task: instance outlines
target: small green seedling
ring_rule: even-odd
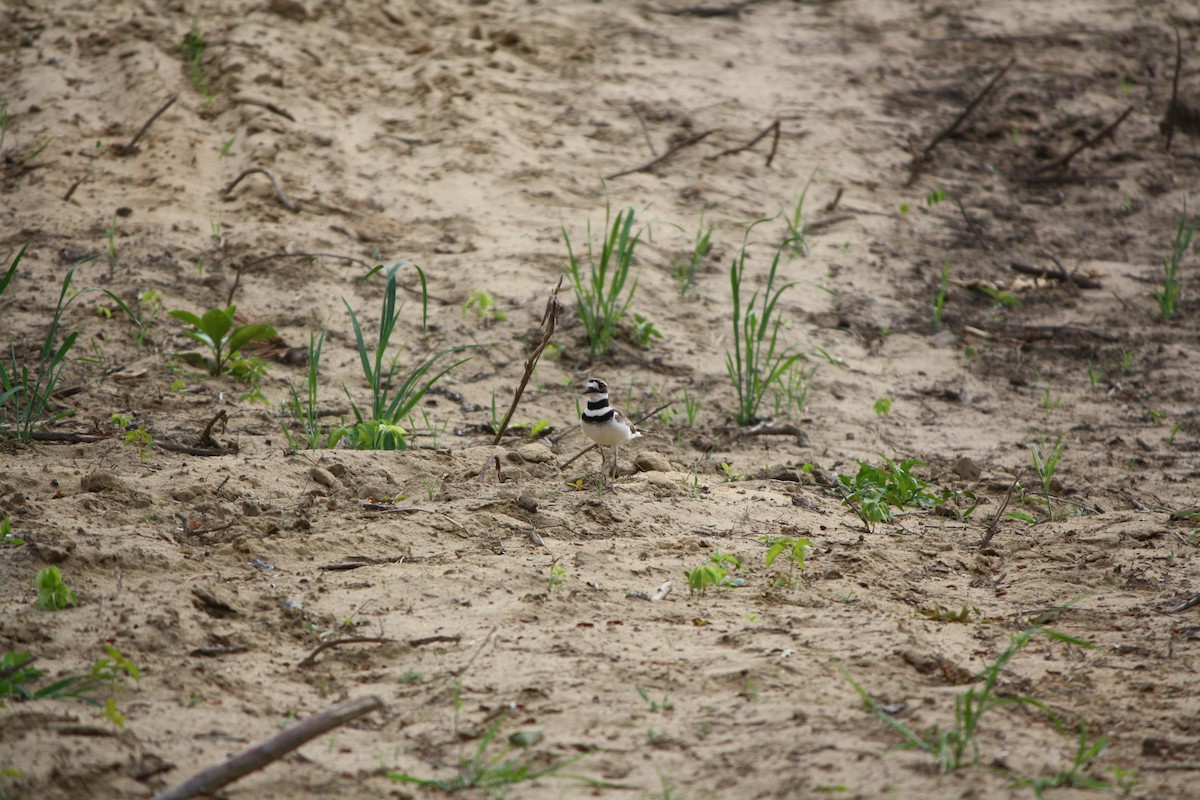
[[[1103,736],[1093,738],[1089,736],[1086,718],[1081,718],[1079,725],[1079,734],[1072,765],[1051,776],[1032,778],[1019,778],[1012,783],[1012,787],[1030,787],[1039,800],[1044,799],[1046,789],[1069,787],[1082,789],[1103,790],[1113,786],[1110,780],[1086,773],[1107,749],[1110,743],[1109,737]]]
[[[566,569],[557,563],[557,558],[551,563],[547,579],[547,585],[548,591],[555,593],[560,592],[565,585],[569,574]]]
[[[684,403],[684,410],[688,428],[694,427],[700,406],[700,402],[699,398],[691,396],[685,388],[683,393]]]
[[[631,327],[631,331],[635,340],[644,348],[649,346],[652,339],[662,339],[662,334],[655,328],[654,323],[636,312],[634,315],[634,323]]]
[[[1036,446],[1031,446],[1030,451],[1033,467],[1039,479],[1048,511],[1053,519],[1053,511],[1051,498],[1053,477],[1060,459],[1068,444],[1064,440],[1065,434],[1059,434],[1053,446],[1048,449],[1044,440]]]
[[[213,101],[213,97],[201,68],[202,62],[206,48],[206,44],[203,35],[194,25],[182,38],[181,48],[184,59],[189,71],[189,78],[194,90],[205,99],[204,107],[208,108]]]
[[[854,478],[841,474],[837,475],[833,489],[842,496],[843,502],[851,507],[869,530],[875,523],[892,521],[892,507],[930,509],[946,505],[951,501],[956,502],[955,514],[960,520],[969,517],[977,506],[975,495],[968,491],[960,490],[942,489],[916,476],[914,469],[924,464],[916,459],[908,459],[897,462],[882,456],[884,464],[878,467],[862,461]],[[964,500],[973,503],[965,510],[959,510],[956,505]]]
[[[878,416],[883,417],[889,415],[893,406],[893,402],[892,398],[886,397],[880,397],[875,400],[873,406],[874,413]]]
[[[66,310],[78,294],[71,289],[75,267],[67,271],[62,281],[59,298],[36,361],[26,363],[18,359],[16,351],[10,344],[10,355],[7,362],[0,360],[0,437],[11,436],[21,442],[30,442],[34,428],[48,411],[67,355],[77,338],[78,332],[69,333],[56,347],[60,326]],[[20,249],[7,272],[0,279],[0,297],[5,293],[31,243],[32,238]],[[51,421],[67,416],[70,412],[53,414]]]
[[[325,331],[310,330],[306,378],[300,391],[289,378],[289,397],[284,403],[285,408],[295,419],[301,430],[301,436],[293,437],[292,432],[284,422],[280,423],[291,450],[298,450],[300,443],[314,450],[319,448],[322,431],[318,403],[319,373],[321,357],[326,335]]]
[[[932,305],[932,323],[935,330],[941,327],[943,320],[944,309],[949,279],[949,262],[943,262],[941,269],[941,278],[938,287],[933,294]]]
[[[711,224],[705,226],[703,212],[700,218],[692,251],[683,258],[675,260],[673,266],[673,273],[680,296],[684,297],[695,284],[697,272],[707,259],[712,250],[711,236],[714,228]]]
[[[1197,221],[1188,219],[1186,202],[1185,202],[1172,245],[1170,256],[1163,261],[1163,279],[1161,289],[1154,290],[1154,296],[1158,303],[1160,316],[1164,319],[1169,319],[1177,313],[1178,305],[1183,296],[1179,274],[1179,266],[1184,255],[1189,248],[1197,226]]]
[[[142,426],[134,426],[132,422],[127,416],[118,413],[111,416],[110,421],[124,432],[124,443],[138,447],[140,460],[147,461],[148,453],[154,444],[153,436]]]
[[[769,546],[765,555],[764,566],[768,570],[781,555],[786,555],[788,570],[787,575],[778,577],[775,581],[776,586],[786,585],[791,586],[798,582],[794,574],[798,571],[804,569],[805,563],[806,549],[814,546],[808,538],[763,536],[760,540]]]
[[[735,471],[735,469],[732,464],[722,461],[720,465],[725,475],[727,482],[737,482],[745,477],[745,473]]]
[[[0,657],[0,704],[7,700],[32,701],[47,699],[73,699],[102,708],[102,713],[119,728],[124,728],[124,718],[117,709],[116,696],[121,688],[123,678],[128,677],[138,683],[141,669],[112,645],[104,645],[106,655],[96,659],[88,673],[67,676],[47,685],[34,688],[34,684],[44,676],[45,672],[33,666],[34,657],[26,652],[9,651]],[[102,699],[96,692],[107,689],[107,699]]]
[[[54,566],[50,566],[39,571],[35,579],[35,584],[39,592],[38,607],[44,610],[58,610],[78,605],[77,595],[64,583],[60,569]]]
[[[276,335],[275,329],[267,323],[257,323],[242,325],[235,325],[236,306],[231,305],[226,308],[214,307],[200,316],[182,309],[171,310],[169,315],[191,326],[184,334],[206,347],[212,358],[200,353],[185,353],[179,357],[196,365],[205,367],[211,375],[218,376],[229,369],[229,361],[250,341],[270,339]]]
[[[435,788],[447,792],[455,792],[468,789],[480,790],[494,796],[501,796],[515,784],[551,777],[581,781],[596,786],[608,786],[604,782],[583,775],[563,773],[562,770],[587,756],[587,751],[541,768],[535,768],[533,758],[527,751],[543,739],[542,729],[527,729],[518,731],[508,736],[508,745],[495,755],[489,755],[488,751],[506,717],[502,714],[482,736],[473,756],[460,762],[457,776],[441,779],[424,778],[394,771],[386,774],[390,780]],[[524,752],[520,759],[508,758],[516,747]]]
[[[27,542],[12,534],[12,526],[7,514],[0,512],[0,548],[23,546]]]
[[[652,713],[663,713],[673,709],[674,705],[667,695],[664,694],[662,700],[657,702],[651,699],[648,691],[639,685],[634,687],[638,694],[647,705],[647,709]]]
[[[790,214],[786,213],[782,207],[780,212],[787,227],[787,234],[781,246],[791,249],[794,254],[800,256],[806,256],[811,252],[806,240],[807,226],[804,220],[804,206],[808,192],[819,170],[814,168],[806,181]]]
[[[495,307],[494,300],[491,294],[485,290],[472,290],[468,299],[462,306],[462,316],[465,317],[469,311],[473,309],[477,321],[487,324],[498,321],[505,321],[509,318]]]
[[[730,578],[729,573],[741,567],[741,561],[734,555],[717,551],[712,554],[707,562],[685,573],[690,593],[697,593],[705,595],[709,587],[723,588],[741,586],[745,582],[741,579]]]
[[[806,408],[809,391],[812,385],[812,379],[817,369],[817,364],[806,370],[798,361],[786,373],[779,382],[779,387],[774,393],[774,411],[776,416],[801,416]]]

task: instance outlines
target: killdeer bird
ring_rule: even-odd
[[[581,416],[581,427],[586,436],[601,448],[602,464],[602,473],[604,466],[604,448],[609,447],[613,448],[613,463],[612,474],[615,479],[617,472],[617,450],[620,445],[642,435],[632,422],[610,405],[608,397],[608,386],[605,381],[590,377],[582,394],[588,400]]]

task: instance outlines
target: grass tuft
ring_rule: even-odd
[[[727,372],[737,396],[738,406],[734,416],[739,424],[748,425],[758,421],[757,412],[766,392],[781,380],[801,355],[779,347],[778,336],[783,319],[775,310],[780,297],[793,283],[776,288],[777,271],[782,253],[788,242],[777,248],[767,273],[766,283],[762,290],[755,290],[743,306],[742,297],[749,243],[745,241],[730,270],[733,305],[731,321],[734,345],[732,352],[726,351]]]
[[[585,329],[590,355],[593,359],[607,354],[619,328],[620,322],[632,302],[637,286],[637,280],[628,283],[636,247],[643,231],[634,232],[635,213],[632,207],[619,212],[615,219],[611,219],[611,204],[605,203],[605,229],[608,233],[602,244],[598,258],[593,248],[590,219],[587,226],[586,270],[576,255],[565,227],[562,231],[568,252],[567,274],[571,281],[576,296],[578,312]]]
[[[401,424],[430,388],[454,368],[471,359],[462,359],[437,372],[431,373],[440,360],[449,355],[474,347],[474,345],[461,345],[441,350],[412,370],[397,387],[396,381],[399,362],[399,353],[387,358],[388,347],[404,306],[397,303],[397,274],[402,266],[414,266],[421,282],[422,329],[427,328],[428,294],[425,274],[419,266],[403,261],[387,269],[388,280],[381,307],[378,341],[373,351],[367,347],[358,317],[347,301],[343,301],[350,315],[356,339],[356,345],[365,379],[371,391],[370,409],[364,412],[356,403],[343,383],[343,387],[356,419],[355,424],[339,428],[330,435],[329,446],[333,447],[346,436],[355,449],[388,450],[408,450],[407,432]],[[364,279],[385,268],[377,265]]]
[[[9,436],[21,442],[31,441],[34,427],[47,415],[67,355],[77,338],[78,332],[71,332],[56,346],[63,315],[75,296],[70,291],[75,269],[71,268],[64,277],[56,307],[36,362],[31,364],[19,358],[10,340],[8,364],[0,359],[0,435]],[[0,297],[6,291],[29,247],[31,240],[23,246],[0,282]],[[69,411],[52,415],[50,422],[68,416]]]
[[[1189,248],[1197,226],[1197,220],[1188,220],[1186,201],[1185,203],[1172,245],[1171,255],[1163,261],[1163,282],[1162,288],[1153,292],[1159,306],[1159,315],[1166,320],[1177,314],[1178,305],[1182,299],[1182,288],[1178,273],[1181,260]]]

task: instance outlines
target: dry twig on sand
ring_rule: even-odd
[[[120,156],[133,155],[140,151],[135,147],[137,143],[159,117],[175,103],[178,98],[178,94],[172,96],[154,112],[127,144],[116,144],[112,145],[113,152]],[[70,192],[65,199],[70,199]]]
[[[919,153],[914,152],[910,175],[906,185],[912,185],[920,175],[924,166],[928,161],[937,145],[950,136],[954,134],[965,120],[993,90],[1002,78],[1016,62],[1015,58],[1009,61],[970,102],[960,114],[945,128],[936,135]]]
[[[640,166],[619,171],[605,176],[605,180],[610,180],[634,173],[647,171],[670,158],[678,152],[701,141],[716,131],[716,129],[710,129],[680,141],[661,155]]]
[[[1122,114],[1098,133],[1083,142],[1061,157],[1039,167],[1031,175],[1038,175],[1056,169],[1065,169],[1073,158],[1084,150],[1093,147],[1114,132],[1117,127],[1133,112],[1134,106],[1130,105]]]
[[[1023,469],[1019,469],[1008,489],[1004,498],[992,519],[985,533],[978,546],[980,550],[988,545],[997,532],[1000,519],[1009,504],[1020,479]]]
[[[773,133],[771,148],[766,158],[765,166],[770,167],[776,154],[781,134],[781,119],[776,118],[773,122],[744,145],[728,149],[713,155],[706,156],[704,160],[709,161],[717,159],[727,155],[733,155],[750,149],[769,134]]]
[[[300,209],[286,197],[277,179],[271,171],[262,167],[252,167],[244,170],[221,190],[223,194],[228,194],[236,187],[241,180],[251,174],[260,173],[266,175],[271,182],[278,200],[287,210],[297,213]]]
[[[525,371],[514,396],[511,406],[496,431],[493,444],[498,445],[510,422],[536,365],[537,361],[550,342],[555,330],[559,316],[564,308],[558,298],[564,276],[560,276],[559,280],[555,288],[549,296],[541,324],[543,333],[541,341],[527,359],[525,363]]]
[[[154,800],[184,800],[201,795],[210,795],[218,789],[279,759],[317,737],[384,706],[375,696],[365,696],[338,704],[324,712],[294,725],[266,741],[255,745],[227,760],[211,767],[155,796]]]

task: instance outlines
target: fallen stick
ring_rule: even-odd
[[[175,103],[178,98],[178,94],[170,97],[163,105],[159,107],[143,125],[128,143],[123,145],[119,144],[113,145],[112,149],[119,155],[131,155],[137,153],[136,144],[159,117]]]
[[[722,157],[743,152],[752,148],[770,133],[774,134],[771,148],[766,160],[766,166],[770,166],[776,153],[781,133],[781,120],[777,117],[775,120],[748,142],[743,145],[725,150],[716,154],[705,156],[705,161],[715,160]]]
[[[221,424],[221,430],[224,434],[228,420],[227,412],[221,408],[210,420],[207,424],[198,442],[199,446],[206,448],[220,448],[220,446],[212,437],[212,430],[219,421]]]
[[[949,125],[936,135],[931,140],[920,153],[914,153],[908,186],[914,183],[919,176],[924,165],[929,159],[937,145],[950,136],[954,134],[966,119],[993,90],[1006,73],[1015,65],[1017,59],[1013,58],[1006,64],[970,102],[966,107]]]
[[[1057,272],[1044,269],[1014,261],[1010,263],[1011,269],[1022,274],[1054,280],[1065,281],[1079,288],[1090,289],[1099,289],[1103,286],[1099,281],[1089,277],[1067,274],[1062,268]]]
[[[619,171],[606,176],[604,180],[609,180],[635,173],[647,171],[668,159],[685,148],[696,144],[716,131],[716,129],[709,129],[686,139],[678,143],[650,161],[640,166]]]
[[[1051,253],[1047,255],[1059,269],[1058,278],[1069,286],[1074,297],[1080,297],[1080,289],[1074,277],[1068,271],[1059,259]]]
[[[990,542],[997,532],[1000,519],[1011,500],[1012,496],[1021,476],[1023,469],[1018,470],[1012,481],[1000,506],[990,522],[988,528],[977,547],[980,549],[986,547]]]
[[[153,800],[184,800],[200,795],[211,794],[216,790],[279,759],[313,739],[364,715],[384,706],[376,696],[366,696],[341,703],[322,713],[296,724],[264,742],[254,745],[236,756],[203,771],[179,784],[156,795]]]
[[[1054,169],[1065,169],[1073,158],[1084,150],[1094,146],[1113,133],[1118,126],[1133,112],[1134,106],[1130,105],[1122,114],[1098,133],[1074,148],[1062,157],[1040,167],[1034,171],[1031,175],[1039,175]]]
[[[69,202],[73,196],[75,192],[90,176],[86,174],[73,182],[64,195],[63,200],[65,202]]]
[[[266,168],[260,167],[252,167],[244,170],[221,190],[223,194],[227,194],[232,191],[241,180],[247,176],[252,174],[259,173],[264,174],[271,182],[278,200],[288,210],[297,213],[300,209],[287,198],[274,174]]]
[[[763,0],[739,0],[741,1],[722,6],[690,6],[672,10],[663,10],[658,13],[676,16],[693,16],[703,18],[712,18],[728,16],[733,17],[739,17],[741,10]]]
[[[472,655],[464,665],[458,669],[449,673],[455,677],[461,677],[473,664],[487,644],[491,641],[497,630],[495,626],[490,629]]]
[[[212,457],[219,456],[233,455],[238,453],[238,448],[233,448],[229,449],[223,448],[207,448],[184,445],[159,440],[155,440],[153,446],[163,450],[191,455]]]
[[[1165,613],[1172,614],[1181,612],[1200,605],[1200,594],[1199,594],[1166,610]]]
[[[954,199],[961,214],[969,230],[980,243],[984,250],[990,250],[992,249],[977,224],[969,215],[960,198],[956,197]]]
[[[558,300],[558,293],[565,276],[560,275],[557,285],[549,296],[542,320],[543,334],[541,341],[527,359],[523,376],[515,392],[513,400],[508,411],[502,420],[495,434],[493,444],[498,445],[510,422],[533,372],[537,361],[550,342],[555,330],[559,316],[564,307]]]

